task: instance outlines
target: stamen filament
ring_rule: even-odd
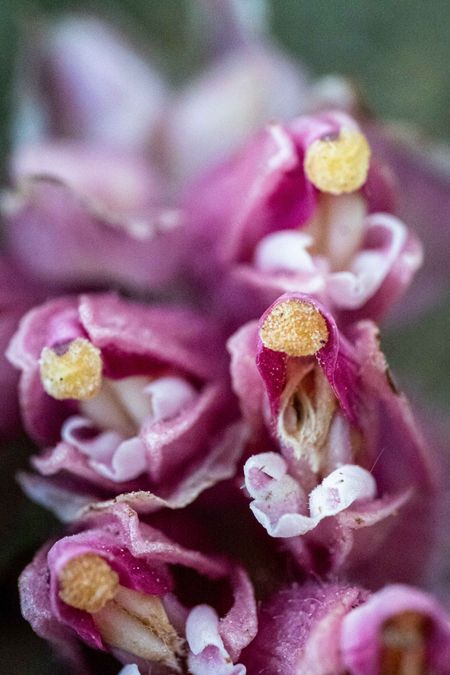
[[[170,623],[161,600],[155,596],[149,596],[121,587],[114,600],[110,602],[98,613],[94,614],[94,620],[105,642],[111,646],[128,652],[138,657],[151,662],[162,663],[171,668],[173,672],[179,672],[178,657],[183,653],[183,641]]]

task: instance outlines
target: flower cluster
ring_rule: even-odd
[[[436,545],[436,526],[441,505],[442,467],[403,394],[398,391],[380,347],[379,321],[400,301],[422,263],[422,245],[399,200],[402,163],[388,164],[395,146],[387,134],[363,117],[349,84],[336,77],[315,82],[270,44],[249,36],[228,3],[209,2],[207,12],[219,12],[225,28],[216,62],[185,89],[172,93],[161,75],[106,25],[94,19],[67,18],[40,31],[30,45],[29,72],[22,73],[20,115],[28,124],[15,145],[10,167],[11,181],[1,201],[7,241],[0,276],[5,278],[0,320],[2,346],[9,362],[2,362],[0,378],[8,405],[0,419],[3,434],[19,426],[13,410],[19,405],[23,427],[35,445],[30,468],[18,476],[25,493],[65,522],[66,530],[39,551],[19,580],[23,616],[76,672],[90,672],[89,648],[112,654],[122,675],[189,673],[193,675],[403,675],[450,673],[450,614],[426,588]]]

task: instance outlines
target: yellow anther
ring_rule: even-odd
[[[87,553],[73,558],[65,565],[59,575],[59,596],[62,601],[70,606],[93,614],[102,609],[106,603],[114,598],[119,588],[119,579],[117,574],[103,558],[98,555]]]
[[[40,360],[40,368],[41,380],[45,390],[52,397],[59,400],[69,399],[86,400],[91,399],[99,393],[102,382],[102,361],[100,351],[88,340],[84,338],[77,338],[71,342],[64,354],[59,354],[53,349],[46,347],[42,350]]]
[[[313,304],[304,301],[294,300],[287,300],[276,305],[265,320],[260,330],[260,336],[264,346],[275,351],[284,352],[291,357],[308,356],[313,355],[326,344],[329,334],[325,319]]]
[[[304,165],[306,176],[320,191],[337,195],[356,191],[364,184],[367,178],[371,151],[366,138],[361,132],[353,129],[342,129],[337,138],[319,139],[313,142],[307,149]]]

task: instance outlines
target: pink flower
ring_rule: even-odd
[[[444,196],[448,175],[425,155],[364,118],[351,86],[339,76],[315,81],[265,36],[265,3],[228,0],[198,0],[193,4],[204,68],[175,90],[160,70],[107,25],[97,19],[73,16],[41,25],[30,38],[17,85],[19,102],[10,169],[11,187],[0,198],[8,257],[1,260],[0,340],[12,365],[0,363],[0,381],[6,398],[0,430],[16,423],[17,389],[24,427],[39,449],[18,480],[28,496],[71,524],[67,534],[44,545],[20,577],[21,611],[37,634],[48,640],[76,673],[88,672],[85,646],[111,654],[121,675],[272,675],[354,675],[447,674],[450,660],[450,614],[427,593],[407,584],[426,584],[443,556],[439,530],[444,509],[446,469],[431,452],[436,429],[421,434],[407,400],[397,389],[380,348],[377,325],[404,294],[422,262],[422,244],[408,226],[417,227],[435,258],[399,315],[419,309],[442,287]],[[70,292],[41,304],[43,298]]]
[[[311,294],[325,302],[345,320],[382,317],[408,286],[422,259],[421,245],[402,222],[392,215],[394,200],[391,176],[380,163],[371,159],[370,148],[356,121],[343,112],[331,111],[307,117],[299,117],[286,124],[272,124],[255,136],[237,153],[205,174],[187,194],[186,206],[196,243],[210,251],[210,257],[200,259],[192,253],[193,273],[209,280],[221,304],[238,319],[254,316],[284,292],[302,292]]]
[[[264,33],[264,27],[245,20],[244,12],[232,0],[202,2],[197,17],[207,25],[201,36],[202,44],[209,52],[206,67],[177,90],[171,91],[163,73],[111,26],[97,19],[72,15],[48,24],[31,34],[19,79],[20,106],[18,136],[36,142],[44,137],[71,138],[96,146],[149,153],[154,158],[164,157],[162,163],[177,180],[183,180],[227,154],[250,134],[272,119],[285,120],[302,111],[311,111],[332,105],[345,109],[357,108],[356,98],[350,84],[336,76],[312,82],[302,65],[291,60],[274,45]],[[283,96],[278,95],[279,83],[283,81]]]
[[[201,73],[178,92],[170,92],[164,76],[109,26],[95,18],[70,16],[44,25],[31,36],[19,75],[19,106],[15,148],[12,160],[12,190],[3,205],[9,249],[27,273],[52,284],[56,290],[114,286],[143,290],[171,289],[181,270],[189,264],[189,248],[182,238],[186,220],[180,206],[181,188],[191,176],[230,152],[263,124],[274,118],[285,121],[300,110],[320,108],[330,99],[343,108],[354,105],[353,96],[347,84],[338,80],[331,86],[310,85],[301,67],[291,62],[268,41],[253,34],[234,4],[226,1],[202,7],[203,18],[221,23],[221,54]],[[282,98],[276,94],[280,79],[284,82]]]
[[[330,313],[311,298],[297,294],[288,294],[280,298],[268,309],[259,322],[247,324],[230,339],[229,347],[232,357],[231,369],[234,389],[240,399],[242,411],[254,431],[253,447],[261,447],[261,452],[248,458],[244,467],[245,482],[254,516],[272,537],[282,537],[302,566],[321,571],[344,569],[359,573],[367,565],[365,572],[376,583],[383,582],[383,575],[407,581],[420,572],[430,552],[429,542],[434,538],[433,514],[436,504],[437,489],[432,457],[415,425],[406,399],[394,389],[387,365],[378,345],[378,330],[369,322],[361,322],[352,328],[350,340],[340,333]],[[420,512],[421,544],[411,561],[394,554],[413,533]],[[388,542],[393,551],[381,569],[371,565],[372,555]]]
[[[176,279],[182,251],[183,215],[179,209],[170,207],[167,192],[162,191],[162,180],[141,153],[105,149],[66,141],[48,141],[40,144],[20,146],[12,158],[12,175],[15,187],[3,204],[9,249],[26,272],[59,288],[116,285],[140,289],[160,289]]]
[[[334,674],[369,675],[422,672],[431,672],[441,675],[447,673],[450,654],[450,615],[433,597],[415,588],[401,585],[390,585],[373,594],[363,589],[342,583],[318,584],[310,582],[302,586],[292,586],[277,593],[262,606],[259,616],[259,630],[256,638],[243,654],[243,661],[253,675],[271,673],[321,675]]]
[[[126,505],[117,505],[113,508],[91,513],[79,523],[74,533],[44,547],[22,574],[20,581],[22,612],[37,634],[45,638],[76,661],[77,655],[76,638],[97,649],[110,651],[123,663],[136,663],[143,668],[152,667],[152,672],[184,672],[184,664],[188,659],[192,674],[203,675],[205,661],[228,665],[238,661],[240,652],[256,635],[256,608],[251,585],[243,570],[231,562],[187,549],[170,540],[161,532],[138,520],[136,513]],[[216,672],[245,673],[245,668],[235,668]]]
[[[232,476],[245,439],[243,425],[239,423],[226,379],[220,334],[211,322],[188,310],[144,305],[124,300],[112,295],[91,295],[53,300],[29,313],[24,319],[9,349],[9,359],[22,371],[20,388],[22,412],[28,432],[40,445],[53,447],[32,460],[41,476],[24,476],[21,483],[33,498],[55,510],[63,518],[70,519],[86,504],[114,497],[133,503],[139,510],[154,510],[163,506],[178,508],[190,502],[203,490],[218,481]]]
[[[72,15],[47,25],[31,35],[23,62],[26,66],[19,80],[19,91],[22,95],[20,112],[26,121],[35,119],[37,111],[40,127],[35,124],[26,129],[34,141],[41,134],[59,137],[71,137],[96,145],[119,149],[140,149],[156,133],[159,119],[167,97],[167,86],[157,69],[131,48],[123,37],[107,24],[97,19]]]

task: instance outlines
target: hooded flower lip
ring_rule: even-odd
[[[142,154],[93,147],[66,141],[47,141],[40,144],[19,146],[12,160],[12,175],[16,189],[3,197],[3,210],[6,220],[8,244],[17,261],[34,276],[62,286],[94,284],[98,286],[111,281],[131,288],[159,288],[169,283],[176,275],[181,253],[181,225],[184,217],[179,209],[167,206],[167,195],[162,191],[160,178]],[[55,250],[64,252],[64,256],[55,256]]]
[[[295,291],[309,293],[342,313],[342,318],[350,323],[356,317],[380,319],[405,290],[422,261],[422,250],[419,243],[402,222],[391,214],[395,210],[391,175],[379,161],[370,162],[370,147],[357,122],[344,112],[329,111],[296,118],[285,124],[272,124],[253,138],[236,154],[207,172],[187,195],[186,206],[191,228],[197,238],[210,252],[211,259],[203,263],[194,255],[195,273],[211,279],[214,266],[220,266],[224,274],[217,288],[218,297],[232,314],[247,318],[259,313],[281,293]],[[245,297],[236,308],[231,301],[239,294]]]
[[[329,311],[310,297],[299,294],[287,294],[277,300],[260,319],[259,328],[253,323],[243,327],[229,341],[233,387],[241,402],[241,409],[254,431],[254,447],[270,448],[248,458],[244,466],[245,486],[252,500],[250,507],[256,518],[271,536],[283,538],[300,564],[308,569],[315,569],[314,547],[320,545],[330,554],[325,571],[351,568],[370,560],[370,555],[382,545],[396,547],[395,538],[411,536],[410,520],[415,510],[420,512],[428,541],[434,538],[433,514],[436,507],[437,484],[433,460],[413,422],[407,401],[390,387],[385,360],[379,351],[376,328],[367,321],[354,326],[350,340],[343,336]],[[427,556],[427,544],[412,564],[396,565],[394,574],[403,580],[409,580],[420,565],[424,566]],[[388,563],[395,562],[395,552]]]
[[[49,302],[25,316],[8,352],[11,360],[21,371],[21,397],[24,420],[30,434],[42,445],[57,444],[33,460],[33,464],[43,478],[22,476],[23,486],[32,497],[56,510],[63,518],[72,517],[82,505],[111,498],[132,501],[139,510],[152,510],[166,506],[177,509],[195,498],[203,489],[233,474],[245,440],[245,428],[239,421],[226,382],[220,333],[212,322],[188,310],[141,305],[110,294],[63,298]]]
[[[94,511],[79,523],[75,533],[43,548],[20,577],[20,588],[23,614],[38,634],[56,644],[73,643],[75,635],[93,648],[110,650],[121,662],[172,668],[171,672],[184,672],[185,658],[201,659],[198,667],[193,667],[191,672],[201,674],[202,651],[220,646],[220,653],[228,664],[238,659],[241,651],[256,634],[256,609],[251,586],[243,570],[226,560],[210,557],[182,547],[171,541],[162,533],[139,521],[136,513],[124,504],[98,512]],[[193,609],[185,605],[178,575],[178,568],[185,568],[205,581],[198,599],[205,604]],[[209,579],[221,582],[231,594],[231,602],[227,599],[225,610],[215,603],[207,592]],[[209,626],[209,634],[205,635],[204,629]]]
[[[362,588],[341,583],[307,583],[302,586],[296,585],[282,589],[262,605],[259,614],[259,629],[257,637],[241,656],[250,673],[257,675],[267,672],[299,673],[348,675],[394,675],[430,672],[443,675],[447,672],[450,646],[450,616],[432,596],[414,587],[402,585],[390,585],[373,594]]]
[[[256,358],[257,367],[266,386],[272,411],[279,412],[282,403],[281,398],[288,376],[289,359],[299,356],[312,357],[323,371],[343,410],[350,421],[356,422],[355,409],[358,395],[357,386],[357,362],[347,339],[341,334],[331,313],[322,305],[310,297],[299,293],[291,293],[282,296],[266,310],[259,322],[259,337]],[[287,351],[282,343],[275,350],[271,345],[271,337],[279,332],[289,331],[289,338],[285,335],[285,340],[291,340],[297,349]],[[292,362],[303,365],[303,362]]]

